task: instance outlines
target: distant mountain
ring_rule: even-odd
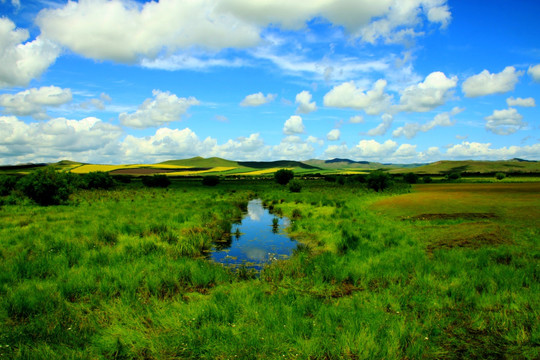
[[[376,162],[362,161],[355,161],[348,159],[344,159],[337,158],[330,160],[324,160],[312,159],[302,162],[305,164],[323,169],[339,170],[340,169],[362,169],[371,170],[383,168],[388,169],[394,168],[397,166],[389,165],[384,165],[380,163]]]
[[[278,161],[258,161],[242,162],[238,162],[238,165],[246,167],[258,169],[279,168],[300,168],[305,169],[322,170],[319,167],[308,164],[304,162],[285,160],[280,160]]]

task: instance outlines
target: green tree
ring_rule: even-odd
[[[165,175],[155,175],[151,176],[146,176],[142,177],[142,182],[145,186],[150,187],[160,187],[164,188],[168,187],[171,183],[170,179]]]
[[[26,176],[19,181],[19,185],[24,194],[37,203],[42,206],[55,205],[63,203],[68,199],[74,188],[70,180],[71,178],[70,174],[55,171],[53,167],[48,166]]]
[[[213,175],[208,175],[210,176],[204,176],[202,180],[202,185],[209,186],[215,186],[219,184],[220,180],[221,179],[217,176]]]
[[[302,183],[301,185],[300,181],[296,180],[293,179],[293,180],[289,182],[289,188],[290,192],[296,192],[296,193],[300,192],[302,188]]]
[[[292,170],[283,169],[279,169],[274,175],[274,177],[277,183],[282,185],[286,185],[294,178],[294,174]]]
[[[497,180],[503,180],[506,176],[506,174],[501,172],[497,172],[495,176]]]
[[[391,185],[392,180],[389,174],[380,170],[378,170],[369,174],[367,178],[367,184],[368,188],[378,192],[383,191]]]

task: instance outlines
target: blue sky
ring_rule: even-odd
[[[0,164],[50,162],[65,159],[95,163],[148,163],[199,156],[216,156],[234,160],[320,159],[343,158],[383,162],[406,163],[464,159],[487,160],[518,158],[540,160],[540,28],[536,19],[540,11],[539,1],[365,0],[315,0],[303,2],[276,0],[107,1],[103,0],[55,1],[0,0]]]

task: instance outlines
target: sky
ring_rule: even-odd
[[[518,158],[540,161],[540,0],[309,0],[161,0],[157,1],[107,0],[0,0],[0,164],[54,162],[62,159],[101,164],[154,163],[167,160],[215,156],[238,161],[300,160],[341,158],[388,163],[424,163],[442,160],[498,160]]]

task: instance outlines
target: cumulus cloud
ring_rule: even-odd
[[[174,94],[167,92],[163,92],[159,90],[153,90],[154,99],[148,98],[141,104],[136,112],[131,114],[121,113],[119,117],[120,122],[125,126],[136,128],[145,128],[157,126],[180,120],[182,115],[186,113],[190,106],[199,105],[199,101],[195,97],[183,98],[179,98]]]
[[[259,42],[259,28],[249,23],[240,21],[232,14],[224,11],[218,12],[215,3],[206,0],[149,2],[142,5],[134,1],[81,0],[78,2],[70,1],[64,7],[43,10],[38,14],[36,21],[44,36],[86,57],[103,60],[107,59],[127,63],[134,63],[141,57],[154,58],[164,47],[170,51],[198,46],[216,50],[232,47],[241,48],[253,46]]]
[[[304,133],[305,129],[301,116],[293,115],[287,120],[286,121],[283,128],[283,133],[287,135],[292,135]]]
[[[240,104],[241,106],[248,107],[253,107],[263,105],[270,102],[274,100],[276,96],[275,94],[267,94],[266,96],[261,92],[259,92],[254,94],[248,95],[244,98]]]
[[[540,82],[540,64],[537,65],[529,67],[527,72],[536,82]]]
[[[373,136],[381,136],[385,134],[388,130],[392,124],[393,120],[393,119],[392,115],[388,114],[383,114],[381,118],[381,122],[378,126],[374,128],[369,130],[366,135]]]
[[[341,134],[339,129],[332,129],[327,135],[327,140],[332,141],[336,141],[340,139],[340,136]]]
[[[390,108],[392,96],[384,92],[385,88],[387,84],[386,80],[380,79],[375,82],[372,89],[367,91],[357,87],[353,81],[343,83],[340,85],[336,86],[325,95],[323,101],[325,106],[341,108],[351,108],[359,110],[363,110],[370,115],[376,115]]]
[[[403,111],[414,112],[426,112],[444,104],[449,96],[452,89],[456,87],[457,83],[457,77],[455,76],[447,78],[445,74],[441,72],[433,72],[427,76],[423,82],[408,87],[402,92],[401,96],[399,109]]]
[[[362,123],[364,122],[364,118],[362,116],[358,115],[350,117],[349,122],[352,123]]]
[[[489,116],[485,117],[487,130],[499,135],[509,135],[514,133],[518,130],[523,128],[528,124],[522,121],[524,117],[517,112],[516,108],[510,108],[508,109],[498,110],[494,110],[493,114]]]
[[[16,29],[15,24],[10,20],[4,17],[0,17],[0,65],[0,88],[15,86],[26,86],[31,80],[40,76],[56,59],[60,52],[60,48],[53,43],[44,39],[40,36],[32,41],[25,42],[29,37],[28,31],[24,29]]]
[[[229,140],[224,144],[215,146],[212,151],[212,156],[216,156],[227,159],[242,160],[259,160],[268,157],[270,152],[270,147],[265,144],[259,133],[249,135],[249,137],[240,137],[234,140]]]
[[[272,147],[271,153],[271,157],[277,159],[304,160],[314,157],[313,156],[314,149],[311,142],[303,141],[299,136],[293,135],[285,137],[281,142],[281,143],[277,145]]]
[[[80,120],[73,120],[62,118],[56,118],[43,122],[27,124],[14,116],[2,116],[0,120],[0,154],[3,162],[8,163],[35,161],[43,161],[47,159],[76,158],[80,159],[99,156],[104,156],[108,153],[115,153],[117,142],[123,131],[117,126],[103,122],[99,119],[91,117]]]
[[[307,143],[315,144],[319,146],[325,145],[324,144],[324,140],[318,138],[310,135],[306,140]]]
[[[299,104],[299,105],[296,111],[297,113],[306,114],[314,111],[317,109],[316,102],[311,102],[312,98],[311,92],[307,91],[303,91],[296,95],[296,103]]]
[[[72,94],[70,89],[64,89],[54,86],[46,86],[48,87],[34,88],[30,89],[14,94],[6,94],[0,95],[0,107],[4,108],[4,113],[20,116],[31,116],[37,119],[44,119],[48,118],[45,107],[52,106],[56,107],[68,103],[72,101]]]
[[[509,97],[511,98],[507,98],[506,102],[509,107],[512,106],[530,107],[534,107],[536,106],[535,101],[535,99],[531,97],[527,98],[517,98]]]
[[[104,110],[106,105],[106,103],[111,103],[112,99],[109,95],[105,93],[101,93],[100,97],[98,98],[93,98],[80,104],[80,107],[84,109],[97,108],[95,109]]]
[[[357,145],[349,149],[346,145],[329,145],[324,154],[328,158],[334,158],[345,157],[355,159],[357,160],[366,159],[374,161],[379,161],[387,159],[391,157],[398,147],[397,143],[391,140],[388,140],[383,143],[380,143],[374,140],[361,140]]]
[[[518,71],[512,66],[508,66],[501,73],[491,74],[488,70],[484,70],[480,73],[467,78],[462,85],[462,90],[466,97],[476,97],[494,94],[501,94],[513,90],[523,72],[522,71]]]
[[[393,131],[392,136],[397,138],[398,137],[404,136],[409,139],[414,138],[418,132],[426,132],[438,126],[444,126],[442,127],[452,126],[456,123],[450,118],[464,110],[463,108],[454,107],[450,112],[446,112],[438,114],[429,122],[424,124],[414,123],[406,123],[404,126],[400,127]]]
[[[540,159],[539,155],[540,153],[540,143],[528,146],[513,146],[498,148],[492,148],[490,143],[464,142],[463,143],[454,145],[446,151],[446,155],[456,159],[474,159],[495,160],[516,158],[535,159]]]

